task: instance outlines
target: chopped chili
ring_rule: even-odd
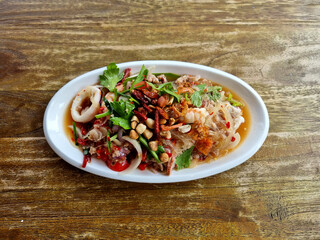
[[[144,122],[145,121],[147,120],[147,116],[144,114],[135,110],[133,110],[135,114],[139,119],[139,120]]]
[[[159,114],[158,107],[155,113],[155,118],[154,122],[155,120],[154,124],[155,134],[158,140],[160,140],[160,129],[159,118]]]
[[[169,119],[169,117],[167,113],[168,112],[166,112],[162,109],[160,107],[156,107],[156,108],[161,116],[161,117],[165,119]]]

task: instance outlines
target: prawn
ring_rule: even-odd
[[[181,121],[184,123],[195,123],[195,122],[203,124],[205,123],[207,116],[209,116],[209,114],[205,108],[189,108],[186,113],[185,115],[180,117],[180,121]]]

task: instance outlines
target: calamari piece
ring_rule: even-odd
[[[84,123],[91,121],[99,111],[100,106],[99,102],[101,97],[101,94],[100,89],[94,86],[89,86],[82,90],[81,90],[75,98],[72,105],[71,110],[71,114],[74,121]]]

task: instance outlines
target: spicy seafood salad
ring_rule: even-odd
[[[72,122],[69,127],[72,132],[72,141],[82,150],[84,155],[82,167],[85,168],[92,157],[102,160],[111,170],[125,173],[137,168],[141,170],[148,169],[155,172],[160,172],[170,175],[174,169],[178,170],[194,166],[199,163],[208,161],[221,156],[233,149],[239,144],[241,137],[239,133],[239,126],[246,121],[243,116],[244,103],[234,99],[231,93],[209,80],[204,79],[199,76],[185,75],[179,75],[172,73],[153,73],[143,65],[139,73],[132,74],[130,67],[121,72],[115,63],[110,63],[100,77],[99,84],[85,87],[75,97],[67,114],[71,114]]]

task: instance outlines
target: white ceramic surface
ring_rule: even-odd
[[[78,91],[86,86],[94,84],[98,82],[98,76],[103,73],[105,67],[100,68],[84,74],[70,81],[55,94],[49,103],[45,112],[43,124],[45,136],[52,149],[63,159],[72,165],[88,172],[105,177],[126,181],[150,183],[162,183],[187,181],[202,178],[220,173],[235,167],[244,162],[254,155],[262,145],[267,136],[269,127],[269,119],[267,109],[261,98],[255,90],[242,80],[228,73],[206,66],[190,63],[174,61],[157,60],[153,61],[140,61],[117,64],[121,71],[128,67],[132,68],[132,72],[138,72],[144,63],[146,67],[155,66],[154,72],[170,72],[180,74],[184,74],[199,75],[204,78],[209,79],[228,88],[239,95],[246,103],[251,115],[251,124],[249,132],[246,138],[236,150],[217,160],[210,163],[202,164],[194,168],[173,171],[172,175],[168,176],[160,174],[155,174],[147,170],[143,171],[137,169],[131,173],[126,175],[120,174],[109,169],[104,162],[93,158],[91,163],[87,164],[86,168],[82,168],[83,155],[81,151],[73,145],[64,132],[63,121],[65,112],[67,107]]]

